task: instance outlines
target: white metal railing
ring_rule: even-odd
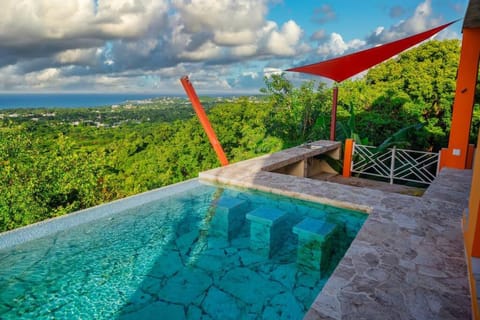
[[[439,157],[438,153],[427,152],[393,148],[386,150],[382,152],[378,152],[376,147],[354,144],[352,161],[351,166],[351,172],[360,174],[386,178],[392,183],[397,180],[429,184],[434,180],[438,172]]]

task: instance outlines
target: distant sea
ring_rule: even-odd
[[[0,109],[38,108],[70,108],[91,107],[108,106],[125,103],[129,101],[135,101],[161,97],[166,95],[157,94],[113,93],[115,94],[97,93],[92,94],[84,93],[59,93],[37,94],[27,93],[29,94],[4,94],[0,93]]]

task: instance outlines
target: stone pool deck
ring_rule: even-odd
[[[471,319],[470,297],[461,226],[462,210],[467,207],[472,171],[466,170],[444,169],[422,197],[417,197],[346,185],[271,172],[285,166],[338,148],[339,143],[328,141],[317,141],[314,148],[297,147],[201,173],[201,180],[255,189],[364,211],[370,215],[347,252],[306,315],[304,319]]]

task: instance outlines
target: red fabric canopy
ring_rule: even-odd
[[[304,66],[288,69],[287,71],[299,72],[322,76],[331,79],[335,81],[340,82],[374,66],[403,51],[425,40],[457,21],[457,20],[418,34],[372,48],[329,60]]]

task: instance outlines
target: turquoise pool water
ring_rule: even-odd
[[[193,180],[169,195],[132,208],[102,216],[98,219],[61,230],[45,236],[0,250],[0,319],[258,319],[301,319],[319,292],[366,218],[366,214],[259,192],[215,187]],[[228,206],[240,202],[247,213],[259,208],[285,213],[277,248],[268,253],[251,249],[252,238],[250,220],[232,221],[238,227],[218,232],[222,227],[218,211],[222,201]],[[297,264],[299,237],[291,229],[305,218],[328,221],[328,225],[342,225],[342,237],[334,242],[327,267],[320,271]],[[0,236],[0,244],[7,238]]]

